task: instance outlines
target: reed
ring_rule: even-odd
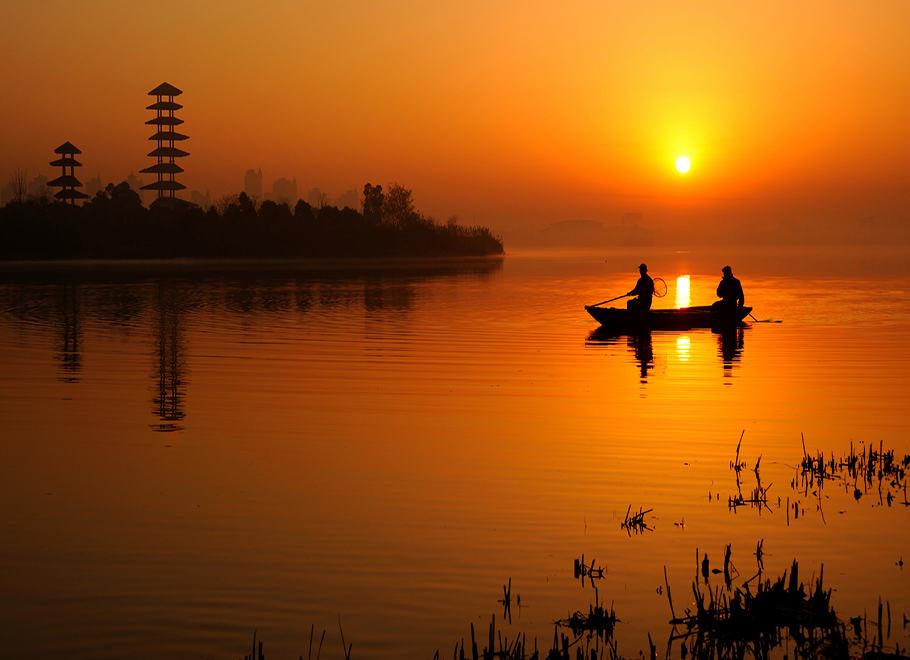
[[[586,579],[587,577],[593,586],[593,579],[603,579],[605,576],[605,568],[601,566],[595,566],[595,560],[592,559],[590,566],[587,565],[583,554],[581,559],[574,559],[574,573],[575,579],[581,579],[583,587]]]
[[[621,524],[621,528],[626,530],[629,535],[641,533],[645,531],[654,531],[654,528],[648,526],[644,519],[645,515],[652,512],[654,509],[643,510],[640,508],[638,512],[633,514],[631,512],[631,505],[629,505],[624,520]]]
[[[595,603],[589,606],[589,610],[587,614],[577,611],[568,618],[556,622],[557,626],[571,629],[577,640],[587,633],[589,639],[595,635],[602,639],[611,637],[618,619],[611,607],[608,612],[599,601],[599,592],[595,587]]]
[[[670,623],[674,628],[669,644],[682,640],[688,652],[699,658],[741,658],[747,653],[755,658],[768,658],[771,650],[780,645],[785,632],[796,643],[800,657],[846,658],[848,649],[845,629],[830,605],[831,590],[824,590],[823,570],[809,591],[798,579],[798,563],[794,560],[790,572],[774,581],[755,576],[729,594],[719,589],[702,589],[697,581],[692,583],[695,611],[687,609],[684,616],[671,618]],[[758,581],[754,593],[749,584],[754,580]]]

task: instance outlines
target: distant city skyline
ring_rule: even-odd
[[[241,191],[261,201],[268,200],[288,204],[292,207],[301,197],[298,193],[298,185],[295,176],[290,180],[284,177],[278,177],[273,180],[270,192],[262,192],[262,170],[257,171],[251,169],[246,172],[242,189],[227,193],[222,197],[228,197]],[[100,174],[96,174],[87,180],[84,186],[85,193],[91,198],[111,184],[127,183],[131,189],[138,193],[144,204],[148,205],[147,191],[142,189],[145,180],[131,171],[123,178],[104,179]],[[347,206],[356,210],[360,208],[359,194],[356,189],[347,189],[334,199],[317,187],[309,191],[311,199],[315,201],[321,194],[323,198],[322,205],[336,205],[340,208]],[[40,197],[46,193],[52,196],[53,190],[47,186],[50,179],[46,174],[41,173],[27,180],[27,195],[34,197]],[[191,202],[206,207],[216,200],[208,189],[204,195],[196,189],[180,196]],[[9,180],[0,185],[0,207],[14,199],[13,183]]]

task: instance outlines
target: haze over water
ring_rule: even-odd
[[[10,657],[240,657],[249,652],[254,629],[269,658],[306,657],[311,624],[326,635],[322,658],[341,658],[339,625],[358,658],[445,657],[475,626],[481,639],[492,616],[509,639],[522,632],[548,649],[555,621],[595,602],[594,590],[573,575],[573,561],[582,557],[607,569],[596,590],[621,620],[614,636],[624,657],[664,644],[671,614],[663,584],[665,566],[678,614],[689,602],[699,553],[721,568],[726,544],[742,580],[756,573],[756,545],[763,540],[766,574],[777,577],[797,558],[804,579],[823,569],[834,607],[843,618],[870,613],[887,600],[894,620],[889,643],[910,644],[900,616],[910,614],[908,506],[904,490],[880,494],[835,481],[813,494],[791,486],[804,450],[841,456],[853,447],[910,452],[910,280],[905,250],[770,249],[748,253],[658,250],[512,254],[501,260],[390,263],[111,265],[10,268],[0,274],[0,509],[5,529],[0,554],[0,633]],[[582,307],[629,291],[642,259],[670,288],[654,307],[673,307],[679,278],[688,274],[690,304],[711,303],[722,265],[731,264],[759,321],[725,334],[707,329],[629,337],[605,334]],[[732,463],[741,436],[742,493],[755,487],[757,460],[769,506],[728,507],[738,490]],[[648,510],[649,532],[630,534],[619,526],[628,508]],[[513,599],[511,624],[503,621],[502,590],[511,578]]]

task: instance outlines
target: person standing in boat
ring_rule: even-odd
[[[717,288],[716,295],[722,299],[713,304],[714,307],[733,308],[744,306],[744,292],[740,280],[733,276],[731,266],[725,266],[722,270],[723,276]]]
[[[654,292],[654,284],[652,278],[647,275],[647,265],[643,263],[639,265],[640,277],[634,289],[626,294],[628,296],[633,296],[637,295],[637,297],[627,301],[627,309],[642,310],[649,310],[651,306]]]

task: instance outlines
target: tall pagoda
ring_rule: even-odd
[[[50,162],[50,166],[62,166],[62,175],[46,184],[51,187],[58,187],[62,189],[54,194],[54,198],[75,204],[77,199],[88,199],[88,195],[80,191],[75,190],[76,187],[82,187],[82,183],[74,176],[74,168],[83,165],[73,157],[83,152],[67,141],[55,150],[55,153],[60,154],[60,158]]]
[[[173,146],[175,142],[186,140],[188,136],[174,131],[175,127],[184,121],[174,116],[174,112],[184,107],[174,101],[174,97],[180,95],[182,91],[165,82],[149,92],[149,95],[156,97],[156,102],[148,106],[147,109],[156,111],[156,117],[145,123],[157,127],[157,132],[148,139],[157,141],[157,148],[147,155],[157,159],[156,165],[140,170],[141,173],[157,174],[157,180],[140,188],[144,190],[157,190],[157,198],[152,204],[173,205],[176,201],[175,192],[187,187],[175,180],[175,174],[183,172],[183,168],[175,163],[175,158],[186,157],[189,153]]]

